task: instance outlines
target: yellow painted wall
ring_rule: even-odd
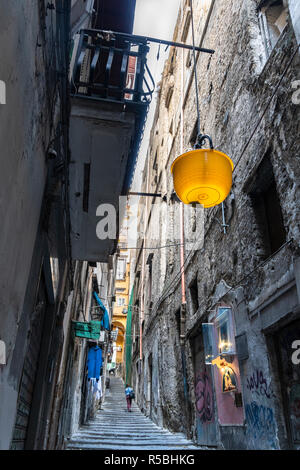
[[[127,317],[127,312],[125,315],[123,312],[124,309],[128,310],[129,298],[130,274],[130,257],[128,257],[126,264],[125,278],[121,280],[116,279],[115,284],[115,292],[116,300],[114,304],[113,313],[113,317],[112,319],[113,331],[117,326],[119,330],[116,345],[117,347],[121,347],[123,351],[117,351],[116,362],[121,364],[123,361],[125,345],[125,337]],[[121,258],[128,254],[127,250],[120,248],[120,258]],[[124,305],[118,306],[118,298],[124,299]],[[119,242],[124,243],[127,241],[126,237],[120,237]],[[117,290],[122,288],[122,291]]]

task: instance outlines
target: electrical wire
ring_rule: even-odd
[[[300,46],[298,45],[292,55],[291,58],[279,80],[260,118],[259,119],[257,124],[255,128],[247,142],[237,162],[233,171],[235,170],[254,136],[256,131],[259,126],[277,91],[283,79],[292,63],[293,60]],[[172,290],[172,285],[175,281],[177,284],[183,268],[189,260],[189,259],[193,254],[193,248],[188,255],[181,270],[178,272],[169,284],[166,290],[158,300],[155,305],[159,304],[164,301]],[[213,208],[211,213],[212,215],[211,220],[214,218],[218,210],[218,206],[215,208]],[[192,0],[189,1],[192,2]]]
[[[256,270],[262,267],[266,264],[272,259],[286,246],[290,245],[293,241],[293,239],[290,239],[290,240],[286,242],[275,252],[265,260],[257,265],[254,269],[247,274],[241,279],[232,287],[226,291],[225,295],[229,292],[242,284],[244,280],[251,276]]]
[[[255,134],[277,91],[291,64],[300,46],[298,45],[292,55],[292,56],[272,94],[265,108],[248,140],[241,153],[235,165],[233,172],[235,171]],[[146,310],[157,310],[160,304],[166,299],[177,284],[184,268],[194,254],[194,248],[197,242],[195,242],[192,249],[185,259],[180,271],[174,276],[160,297],[156,302],[154,307]],[[190,0],[192,33],[193,41],[193,51],[194,73],[196,97],[197,116],[198,118],[197,125],[199,134],[201,133],[200,128],[200,117],[199,102],[198,83],[196,69],[195,39],[194,28],[194,21],[192,0]],[[126,249],[146,250],[148,249],[152,250],[165,248],[173,246],[179,246],[183,244],[175,244],[158,247],[127,247]],[[229,289],[226,293],[235,288],[255,271],[269,260],[266,260],[245,276],[236,285]],[[215,216],[218,209],[218,207],[211,211],[212,216]],[[130,307],[135,310],[140,308],[136,306],[131,306]],[[272,255],[273,257],[277,252]],[[292,242],[290,241],[286,243]]]
[[[192,33],[193,56],[194,68],[194,75],[195,87],[196,101],[197,119],[197,123],[198,137],[201,133],[200,124],[200,117],[199,98],[198,83],[196,67],[196,63],[195,40],[194,21],[193,4],[193,0],[190,0],[191,19]],[[192,249],[182,264],[179,272],[172,280],[169,284],[167,288],[160,298],[156,303],[156,306],[163,301],[164,301],[171,291],[173,286],[176,279],[176,285],[180,277],[184,271],[186,264],[191,256],[194,254],[194,250]],[[198,241],[196,241],[192,248],[194,248]]]
[[[282,245],[278,250],[265,260],[257,265],[256,267],[243,277],[239,280],[238,280],[236,284],[228,289],[223,296],[223,297],[228,294],[231,290],[233,290],[242,285],[243,282],[247,279],[255,272],[266,264],[272,259],[286,246],[290,245],[293,241],[293,238]],[[151,320],[155,319],[155,315],[157,312],[157,308],[147,308],[147,310],[156,310],[154,314],[152,313],[145,313],[145,315],[150,315],[152,316]],[[163,299],[158,303],[162,303],[165,299]],[[132,308],[138,308],[138,306],[132,306]]]

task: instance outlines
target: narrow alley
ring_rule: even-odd
[[[67,459],[85,449],[121,453],[140,451],[188,451],[198,456],[224,454],[222,466],[236,464],[227,451],[300,451],[300,0],[0,0],[0,451],[64,451]],[[127,412],[125,394],[134,397],[132,412]]]
[[[127,411],[123,381],[117,377],[110,378],[110,388],[103,406],[103,410],[97,412],[96,417],[87,424],[79,429],[77,433],[73,435],[66,447],[69,450],[75,449],[86,450],[180,450],[197,450],[197,448],[193,443],[188,441],[182,433],[172,433],[155,425],[151,419],[143,414],[133,400],[131,413]]]

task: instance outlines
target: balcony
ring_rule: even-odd
[[[119,217],[119,196],[127,194],[131,184],[148,108],[154,88],[154,82],[147,64],[148,40],[123,33],[114,33],[98,30],[82,30],[76,44],[72,62],[70,132],[70,203],[72,255],[74,259],[107,262],[109,256],[115,250],[118,234],[115,239],[98,240],[96,233],[96,226],[100,219],[96,214],[99,204],[113,204]]]

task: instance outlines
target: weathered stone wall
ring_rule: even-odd
[[[49,89],[48,85],[47,66],[54,38],[48,35],[49,29],[44,30],[45,19],[37,1],[32,2],[30,7],[24,2],[13,0],[9,2],[0,1],[1,16],[0,21],[1,50],[0,79],[6,83],[6,104],[0,105],[1,172],[0,176],[1,224],[0,244],[1,248],[0,317],[0,335],[7,345],[7,364],[0,367],[1,406],[0,415],[0,448],[4,449],[8,447],[15,418],[15,407],[18,391],[19,372],[8,379],[17,332],[20,322],[26,287],[30,269],[39,220],[47,170],[46,159],[46,149],[49,141],[52,116],[50,90],[53,94],[53,88]],[[23,362],[21,352],[18,359],[21,368]],[[23,329],[24,342],[27,334],[27,329]]]
[[[299,255],[299,139],[299,106],[292,101],[292,82],[299,77],[299,56],[296,52],[296,40],[290,17],[287,26],[266,61],[258,24],[257,2],[253,0],[194,1],[196,43],[216,50],[214,55],[200,54],[197,63],[197,74],[199,82],[201,132],[211,134],[215,147],[230,155],[235,165],[232,190],[225,203],[225,215],[228,226],[225,234],[220,224],[222,217],[221,207],[205,210],[203,229],[205,243],[195,252],[186,250],[187,332],[186,350],[189,397],[187,401],[188,419],[185,412],[180,351],[175,316],[181,303],[179,248],[174,246],[153,250],[152,273],[152,297],[145,302],[148,308],[144,326],[143,352],[146,358],[153,350],[153,339],[158,337],[160,350],[155,360],[159,360],[159,386],[163,423],[174,430],[184,428],[196,438],[196,423],[193,354],[188,340],[201,334],[201,323],[213,317],[217,302],[226,302],[233,306],[236,334],[247,333],[249,360],[240,361],[240,368],[246,426],[216,426],[216,445],[227,448],[284,448],[287,444],[280,388],[274,368],[275,359],[266,337],[266,329],[296,309],[299,298],[294,301],[293,287],[288,291],[286,305],[291,307],[284,312],[275,298],[290,284],[295,283],[294,259]],[[143,184],[142,190],[161,192],[165,196],[152,212],[144,246],[160,247],[174,244],[174,237],[179,226],[179,204],[172,196],[173,184],[169,168],[175,157],[191,146],[190,139],[197,119],[192,67],[186,67],[188,51],[171,49],[160,86],[160,100],[150,140],[148,155],[151,172],[149,188]],[[269,260],[265,260],[264,247],[248,192],[249,185],[259,164],[268,152],[271,161],[288,244]],[[259,433],[252,426],[250,408],[254,406],[264,408],[270,417],[270,428],[274,432]],[[252,391],[247,388],[248,381],[259,370],[271,392],[255,399]],[[189,286],[197,276],[199,310],[194,311]],[[181,78],[182,54],[184,67],[183,119],[181,122]],[[179,14],[174,40],[180,41],[184,21]],[[168,108],[165,101],[174,83],[174,89]],[[196,221],[190,216],[186,221],[186,230]],[[272,312],[265,313],[267,301],[272,302]],[[191,29],[185,41],[191,43]],[[146,275],[145,292],[150,279]],[[256,134],[249,140],[257,125]]]

